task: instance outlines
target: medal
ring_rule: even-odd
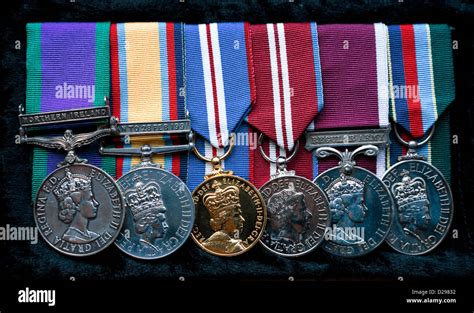
[[[187,175],[187,156],[181,156],[178,152],[189,151],[192,144],[178,144],[180,135],[187,135],[189,141],[191,131],[190,122],[185,113],[184,98],[179,96],[179,89],[184,88],[182,47],[183,37],[183,26],[179,23],[126,23],[112,25],[112,79],[120,83],[113,90],[113,97],[118,100],[114,103],[114,109],[121,118],[121,122],[117,126],[120,135],[124,137],[124,147],[101,147],[101,154],[118,156],[117,168],[118,184],[124,196],[127,213],[124,224],[115,243],[121,251],[133,257],[144,259],[156,259],[164,257],[178,250],[190,235],[194,222],[195,212],[191,193],[185,183]]]
[[[194,222],[194,206],[191,194],[184,182],[178,177],[172,173],[162,169],[160,165],[152,162],[150,157],[155,153],[175,152],[189,149],[189,145],[152,148],[145,144],[140,149],[134,148],[101,148],[101,153],[105,155],[122,155],[126,156],[141,155],[142,161],[130,171],[118,179],[117,183],[124,196],[127,212],[124,224],[115,243],[120,250],[131,256],[142,259],[157,259],[168,255],[177,250],[188,238]]]
[[[399,162],[388,169],[383,178],[383,182],[389,189],[395,202],[396,217],[388,235],[386,241],[392,248],[399,252],[410,255],[418,255],[427,253],[439,245],[446,235],[450,226],[453,215],[453,202],[452,195],[449,185],[439,170],[426,161],[425,157],[416,153],[416,148],[427,143],[434,133],[434,124],[431,131],[425,139],[418,143],[414,141],[405,141],[399,134],[396,127],[394,127],[396,137],[401,143],[409,148],[408,153],[404,156],[399,157]]]
[[[195,148],[194,151],[198,158],[212,164],[213,168],[212,172],[205,176],[205,180],[193,191],[193,197],[196,208],[196,219],[192,234],[193,240],[203,249],[212,254],[220,256],[234,256],[246,252],[256,244],[262,235],[266,222],[266,212],[264,200],[258,190],[249,181],[234,175],[232,171],[225,171],[221,166],[221,162],[232,152],[233,140],[231,138],[229,147],[225,154],[211,159],[204,156]]]
[[[330,147],[316,149],[316,155],[321,158],[336,154],[340,159],[339,166],[321,173],[314,181],[317,185],[325,191],[328,198],[332,221],[329,229],[325,236],[326,240],[322,246],[325,251],[339,256],[354,257],[364,255],[374,250],[385,240],[391,226],[393,217],[393,201],[388,189],[376,175],[366,169],[356,166],[354,159],[356,155],[362,153],[367,156],[373,156],[377,154],[378,148],[371,145],[365,145],[354,150],[342,152]]]
[[[388,190],[379,179],[385,171],[385,147],[388,142],[388,94],[387,29],[385,25],[378,23],[361,25],[321,25],[318,29],[324,93],[324,109],[309,126],[306,136],[306,150],[317,148],[316,156],[320,158],[336,154],[340,159],[339,166],[331,159],[312,159],[313,171],[316,184],[324,190],[328,198],[332,221],[325,236],[325,241],[322,245],[324,250],[335,255],[351,257],[367,254],[382,243],[392,222],[393,210],[393,203]],[[340,152],[332,147],[353,147],[353,151]],[[343,47],[339,43],[341,38],[346,38],[350,46]],[[363,152],[364,156],[358,158],[356,167],[353,157]],[[364,92],[360,92],[362,84]],[[365,156],[376,156],[371,158]]]
[[[234,141],[228,138],[235,138],[235,132],[247,113],[254,97],[251,57],[249,23],[210,23],[212,24],[185,25],[186,59],[187,75],[186,98],[194,131],[205,139],[197,138],[193,149],[195,156],[190,156],[191,167],[189,184],[194,187],[193,198],[196,209],[196,219],[191,238],[202,248],[209,253],[221,256],[234,256],[245,252],[257,243],[264,229],[266,220],[266,210],[261,196],[256,187],[243,178],[223,169],[223,163],[233,149]],[[248,151],[241,153],[234,153],[227,161],[231,162],[234,157],[242,155],[243,159],[235,160],[235,169],[248,175]],[[203,172],[207,173],[204,182],[200,183]],[[207,167],[205,161],[212,165],[212,169]],[[222,152],[225,146],[229,146],[226,152]],[[199,149],[204,150],[204,155],[200,154]]]
[[[265,230],[260,241],[265,248],[274,253],[284,256],[300,256],[308,253],[315,249],[323,241],[325,232],[330,223],[328,201],[323,191],[311,181],[295,174],[295,171],[287,171],[286,165],[296,154],[299,147],[297,142],[290,157],[279,156],[276,160],[268,157],[261,146],[263,135],[260,135],[259,144],[261,155],[269,162],[277,164],[277,173],[272,175],[270,180],[259,189],[265,202],[268,216]]]
[[[35,202],[34,213],[35,222],[43,238],[55,249],[66,254],[76,256],[84,256],[94,254],[104,249],[114,241],[122,224],[125,215],[122,208],[122,194],[111,176],[97,167],[86,164],[77,164],[73,164],[61,167],[49,174],[39,189]]]
[[[104,249],[114,241],[122,224],[125,215],[122,209],[122,195],[113,178],[100,168],[87,164],[87,160],[79,158],[75,152],[75,148],[88,144],[98,139],[116,132],[115,124],[111,124],[111,128],[100,129],[90,133],[73,134],[71,130],[66,130],[63,137],[48,137],[36,136],[31,138],[26,135],[25,124],[20,130],[20,134],[17,138],[18,143],[32,144],[48,148],[65,150],[67,154],[64,161],[60,162],[57,169],[52,172],[44,179],[37,192],[34,208],[34,218],[41,235],[54,249],[66,254],[76,256],[84,256],[94,254]],[[20,114],[20,119],[33,119],[41,115],[27,114]],[[71,110],[67,114],[75,115]],[[41,126],[39,122],[33,126]],[[51,112],[55,114],[63,114],[58,112]]]
[[[383,181],[390,190],[395,203],[395,219],[386,241],[393,248],[399,252],[411,255],[418,255],[426,253],[437,247],[447,234],[453,215],[453,200],[448,182],[450,174],[450,151],[449,116],[446,110],[455,97],[451,31],[447,25],[417,24],[389,25],[391,65],[390,85],[392,110],[391,117],[396,124],[393,128],[395,137],[389,149],[391,166],[384,175]],[[435,123],[437,129],[435,134],[434,127]]]
[[[81,159],[76,154],[76,149],[90,144],[96,140],[117,133],[115,118],[111,116],[107,100],[104,106],[103,98],[109,94],[110,83],[108,61],[110,23],[34,23],[27,26],[28,40],[28,53],[26,114],[20,109],[20,130],[15,142],[35,145],[45,148],[66,151],[67,155],[63,160],[60,154],[38,148],[34,148],[33,165],[33,192],[37,192],[33,211],[36,224],[40,233],[49,245],[58,251],[73,256],[84,256],[94,254],[104,249],[114,241],[124,220],[123,196],[112,177],[106,172],[107,160],[90,150],[83,153],[88,159]],[[96,131],[74,134],[71,126],[89,127],[101,123]],[[64,136],[34,136],[46,130],[56,133],[61,125],[65,126]]]

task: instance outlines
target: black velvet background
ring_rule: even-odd
[[[394,252],[385,244],[369,255],[355,259],[346,259],[325,254],[321,249],[298,259],[289,259],[272,255],[259,246],[244,255],[232,258],[219,258],[206,253],[189,240],[181,249],[167,258],[151,262],[139,261],[126,256],[113,246],[98,255],[79,259],[66,256],[54,251],[40,237],[37,245],[21,242],[0,242],[0,279],[27,283],[52,280],[58,282],[111,280],[154,281],[159,278],[165,281],[176,281],[182,276],[187,281],[200,281],[206,279],[213,281],[231,280],[246,281],[287,281],[290,275],[296,280],[319,281],[383,281],[387,282],[412,281],[471,281],[474,277],[474,214],[472,197],[473,187],[474,110],[472,106],[473,74],[473,52],[474,6],[463,1],[330,1],[195,1],[191,0],[154,2],[144,1],[30,1],[10,3],[2,10],[0,42],[1,50],[0,155],[0,225],[34,226],[31,205],[31,147],[14,145],[14,136],[18,130],[17,105],[25,102],[26,76],[26,41],[25,26],[27,22],[66,21],[181,21],[191,23],[245,20],[254,23],[277,22],[316,21],[320,24],[335,23],[364,23],[383,22],[387,24],[416,23],[446,23],[454,27],[453,38],[459,42],[459,50],[454,50],[456,89],[456,101],[451,106],[452,133],[458,135],[459,145],[452,144],[452,186],[455,203],[455,211],[452,229],[458,230],[460,238],[454,239],[450,236],[434,251],[424,256],[407,256]],[[15,40],[21,41],[21,50],[15,50]]]

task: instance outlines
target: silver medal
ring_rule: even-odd
[[[85,256],[94,254],[104,249],[114,241],[118,234],[125,216],[123,209],[122,194],[111,176],[97,167],[86,164],[74,164],[61,167],[50,174],[43,182],[37,194],[34,209],[34,218],[41,235],[54,249],[66,254],[76,256]]]
[[[261,145],[262,136],[259,137],[260,152],[267,161],[277,164],[277,173],[273,175],[270,180],[259,189],[267,208],[267,223],[263,234],[260,240],[263,246],[273,253],[284,256],[293,257],[304,255],[315,249],[323,240],[326,229],[330,222],[328,201],[323,191],[311,181],[303,177],[297,176],[294,171],[287,171],[286,165],[296,154],[298,147],[298,142],[293,152],[288,158],[281,156],[275,160],[268,157],[264,152]]]
[[[116,181],[124,196],[127,211],[125,221],[120,233],[115,243],[119,249],[130,256],[142,259],[156,259],[164,257],[172,253],[182,246],[191,233],[195,216],[195,207],[191,193],[184,182],[172,173],[165,170],[151,161],[152,153],[159,153],[174,152],[191,149],[191,145],[183,145],[151,148],[148,144],[138,148],[101,148],[101,153],[107,155],[141,155],[142,162]]]
[[[365,169],[357,166],[353,159],[357,154],[362,153],[369,156],[375,156],[378,151],[377,147],[370,145],[364,145],[351,152],[341,152],[333,148],[320,148],[316,150],[316,155],[321,158],[333,155],[340,157],[339,166],[328,170],[318,175],[314,181],[317,185],[325,191],[329,201],[332,222],[326,234],[322,247],[325,251],[335,255],[353,257],[364,255],[374,250],[385,240],[393,220],[393,201],[388,189],[376,175]]]
[[[34,144],[49,148],[63,149],[68,152],[64,161],[58,164],[59,168],[49,174],[40,187],[37,194],[34,209],[34,217],[41,235],[54,249],[66,254],[76,256],[85,256],[94,254],[104,249],[114,241],[122,225],[125,215],[123,209],[123,197],[113,178],[101,169],[94,166],[86,164],[87,160],[79,158],[75,153],[74,149],[115,132],[115,127],[108,129],[100,129],[94,132],[74,135],[71,130],[66,130],[63,137],[28,137],[23,133],[18,137],[21,143]]]
[[[399,157],[399,161],[384,173],[383,182],[390,190],[395,201],[396,213],[395,222],[391,228],[386,241],[392,248],[399,252],[410,255],[421,255],[433,250],[445,238],[451,223],[453,215],[453,199],[449,185],[441,173],[422,156],[416,153],[416,148],[428,142],[434,132],[434,126],[426,139],[419,143],[413,141],[407,142],[400,137],[395,126],[395,135],[401,143],[409,147],[407,155]]]

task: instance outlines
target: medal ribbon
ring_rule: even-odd
[[[321,59],[325,93],[325,110],[314,120],[314,130],[321,130],[334,128],[343,129],[388,127],[389,123],[388,116],[389,97],[388,92],[388,35],[387,26],[381,23],[360,25],[325,25],[320,27]],[[367,168],[381,178],[386,170],[385,163],[385,150],[381,149],[375,160],[371,157],[358,159],[358,165]],[[319,173],[333,166],[337,160],[319,160],[313,167],[314,174]]]
[[[35,113],[104,106],[104,97],[109,95],[110,78],[109,73],[109,33],[110,23],[33,23],[27,24],[27,80],[26,113]],[[63,160],[65,156],[64,152],[48,150],[35,146],[33,157],[32,191],[33,199],[36,192],[46,175],[57,168],[57,164]],[[115,166],[113,158],[100,156],[93,147],[79,153],[81,157],[88,159],[89,163],[102,168],[112,174]]]
[[[323,91],[319,50],[317,23],[277,23],[279,24],[251,25],[253,59],[254,63],[257,94],[256,103],[249,115],[249,123],[283,148],[291,150],[297,140],[305,130],[308,125],[323,107]]]
[[[308,126],[308,130],[323,130],[388,127],[388,77],[387,54],[387,27],[382,24],[356,25],[318,25],[319,47],[321,66],[322,80],[324,92],[324,109],[319,113],[314,121]],[[330,168],[337,166],[338,161],[334,159],[318,159],[314,156],[314,152],[309,152],[304,149],[304,143],[301,139],[299,151],[296,156],[288,165],[288,169],[294,169],[298,175],[303,176],[311,180],[320,173]],[[259,175],[255,177],[255,186],[260,187],[276,169],[274,165],[270,165],[257,153],[255,159],[255,171],[259,169]],[[367,168],[381,177],[385,170],[385,151],[381,150],[376,161],[372,158],[358,158],[358,165]],[[284,151],[271,142],[263,146],[264,150],[270,157],[284,155]]]
[[[448,25],[412,24],[389,26],[390,60],[391,69],[390,82],[390,117],[406,131],[401,133],[405,140],[420,139],[436,122],[436,128],[434,136],[426,145],[419,148],[418,153],[427,157],[429,162],[435,165],[449,181],[450,175],[450,149],[449,116],[445,110],[455,98],[455,92],[451,36],[451,32]],[[393,164],[397,162],[397,157],[406,153],[406,149],[401,147],[396,139],[392,139],[389,152],[391,157],[386,160]]]
[[[180,90],[184,90],[183,68],[183,25],[179,23],[121,23],[111,25],[111,53],[113,114],[120,118],[121,123],[158,122],[185,119],[185,108],[184,97],[180,95]],[[153,161],[179,177],[185,182],[187,178],[187,153],[174,153],[170,154],[153,156]],[[130,136],[131,143],[124,146],[140,147],[144,144],[157,145],[170,145],[179,143],[179,138],[168,135],[152,136]],[[139,157],[117,157],[116,177],[120,177],[141,161]]]
[[[186,100],[193,128],[196,132],[210,142],[213,147],[218,148],[227,146],[230,133],[236,130],[247,113],[254,98],[254,94],[251,52],[251,48],[248,23],[214,23],[210,24],[185,25],[186,59]]]
[[[203,155],[209,158],[225,153],[223,147],[227,146],[229,135],[234,131],[236,138],[235,145],[232,152],[228,158],[222,161],[222,166],[228,170],[232,170],[234,174],[245,179],[250,179],[253,174],[253,164],[251,150],[247,140],[256,138],[256,134],[249,135],[250,127],[242,120],[247,114],[255,97],[255,93],[249,25],[248,23],[215,23],[211,24],[186,25],[185,39],[186,43],[186,101],[192,122],[192,127],[199,135],[196,139],[196,146]],[[189,167],[193,169],[189,172],[188,187],[193,191],[203,180],[205,175],[211,172],[212,168],[211,164],[202,161],[193,154],[189,156]]]
[[[454,99],[454,84],[451,45],[451,35],[448,25],[415,24],[417,25],[397,25],[389,27],[391,63],[391,118],[416,138],[421,138]]]

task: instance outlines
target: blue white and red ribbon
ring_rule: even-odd
[[[212,24],[185,25],[186,59],[186,100],[193,128],[196,132],[217,148],[227,146],[230,134],[237,129],[241,122],[248,112],[254,97],[251,59],[249,25],[245,23],[210,23]]]

